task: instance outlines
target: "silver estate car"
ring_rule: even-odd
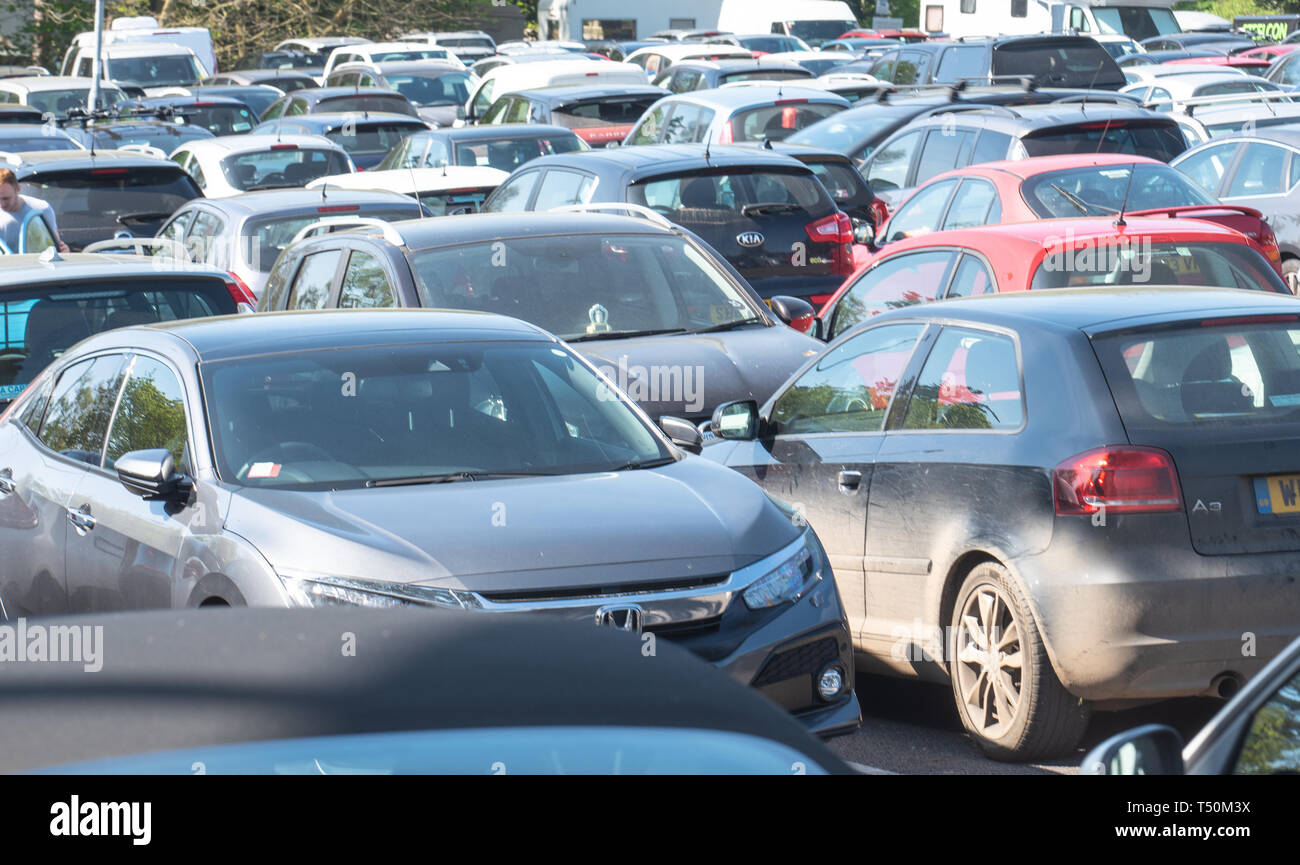
[[[757,688],[822,736],[853,731],[859,722],[849,630],[833,576],[815,532],[738,473],[683,451],[700,448],[699,432],[684,420],[661,418],[662,430],[568,345],[530,324],[493,314],[432,310],[358,310],[233,316],[120,329],[96,335],[67,351],[29,386],[0,423],[0,596],[6,617],[208,606],[427,606],[548,616],[639,633],[648,656],[659,639],[672,641]],[[518,646],[520,661],[540,648]]]

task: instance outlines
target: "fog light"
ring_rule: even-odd
[[[818,678],[817,686],[820,697],[824,700],[830,701],[840,695],[845,686],[845,674],[843,669],[837,662],[823,669]]]

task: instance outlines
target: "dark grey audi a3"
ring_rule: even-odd
[[[435,607],[548,616],[640,632],[645,655],[654,655],[656,639],[671,640],[757,688],[823,736],[852,731],[859,722],[849,630],[826,556],[814,532],[742,476],[678,448],[698,449],[699,432],[683,420],[661,419],[662,430],[569,346],[532,325],[498,315],[434,310],[371,310],[231,316],[103,332],[68,350],[38,377],[0,420],[0,599],[5,617],[209,605]]]

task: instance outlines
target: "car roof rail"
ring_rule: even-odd
[[[405,246],[406,242],[399,231],[388,221],[372,217],[327,217],[318,220],[304,227],[297,232],[286,247],[306,238],[320,234],[354,230],[371,231],[380,235],[388,242],[396,246]]]
[[[1134,97],[1110,91],[1098,91],[1085,94],[1073,94],[1060,97],[1051,100],[1051,104],[1080,103],[1101,103],[1132,106],[1140,106],[1139,102]]]
[[[1234,93],[1195,97],[1148,100],[1142,103],[1143,108],[1159,105],[1181,105],[1185,114],[1190,117],[1198,107],[1212,107],[1218,105],[1233,105],[1241,103],[1260,103],[1271,109],[1268,103],[1272,101],[1300,102],[1300,92],[1289,90],[1262,91],[1243,93]]]
[[[597,202],[599,203],[572,204],[551,208],[549,212],[617,212],[621,211],[647,220],[661,227],[671,229],[677,227],[664,216],[648,206],[625,202]]]
[[[117,253],[130,252],[136,255],[157,258],[167,258],[187,262],[193,261],[188,248],[180,241],[171,238],[159,237],[116,237],[87,244],[82,251],[88,253]],[[163,253],[151,256],[150,253]]]

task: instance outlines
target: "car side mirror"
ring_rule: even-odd
[[[874,245],[875,235],[875,227],[867,220],[854,221],[853,235],[854,243],[865,245],[870,247]]]
[[[1105,775],[1184,775],[1185,768],[1182,756],[1183,740],[1177,731],[1168,726],[1151,724],[1129,730],[1105,740],[1086,755],[1081,765],[1080,774]]]
[[[659,418],[659,425],[663,432],[668,435],[671,441],[680,448],[694,454],[701,454],[703,445],[703,437],[698,428],[688,420],[679,417],[664,415]]]
[[[188,496],[191,486],[188,479],[174,471],[173,454],[165,448],[130,451],[117,459],[114,466],[120,481],[127,490],[149,501],[174,500]]]
[[[813,325],[815,317],[815,310],[807,301],[789,296],[775,296],[770,299],[770,307],[773,313],[785,324],[802,333],[807,333]]]
[[[758,406],[755,400],[739,400],[722,403],[714,411],[710,424],[710,430],[717,438],[735,440],[752,440],[757,437],[758,427]]]

